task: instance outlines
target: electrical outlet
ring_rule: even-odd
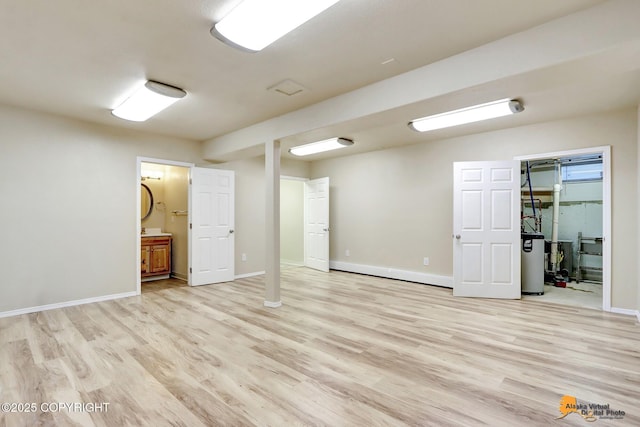
[[[349,257],[350,255],[350,251],[348,248],[345,252],[345,256]]]
[[[244,252],[241,256],[241,260],[244,262],[248,261],[247,260],[247,256]]]
[[[429,264],[429,259],[428,257],[424,257],[423,261],[423,265],[426,266],[430,265]]]

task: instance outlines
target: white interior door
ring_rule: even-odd
[[[233,171],[193,167],[191,177],[190,267],[189,284],[195,286],[230,281],[234,280],[234,177]]]
[[[305,266],[325,272],[329,272],[329,233],[330,229],[329,218],[329,177],[305,181],[305,189],[304,193],[305,207],[304,237],[305,247]]]
[[[520,254],[520,161],[506,161],[478,162],[454,162],[454,213],[453,217],[454,285],[453,292],[454,296],[518,299],[521,297]]]

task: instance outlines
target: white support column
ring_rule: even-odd
[[[267,307],[276,308],[282,305],[280,297],[280,142],[276,140],[265,143],[265,151],[266,207],[266,250],[265,254],[266,264],[265,298],[264,305]]]
[[[636,148],[638,150],[636,171],[637,175],[636,181],[637,185],[637,202],[636,207],[637,211],[636,215],[640,217],[640,167],[637,165],[640,165],[640,105],[638,105],[637,110],[637,120],[636,124],[637,130],[637,144]],[[637,282],[637,293],[636,316],[640,323],[640,279]],[[640,253],[640,240],[638,240],[640,237],[640,227],[639,227],[636,241],[637,243],[636,249],[637,253]],[[637,273],[639,279],[640,277],[640,264],[639,262]]]

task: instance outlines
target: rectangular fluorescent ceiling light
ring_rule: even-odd
[[[318,153],[342,148],[353,145],[353,141],[345,138],[333,138],[324,140],[290,148],[289,151],[292,154],[298,156],[304,156]]]
[[[521,112],[525,109],[518,100],[504,99],[487,103],[460,109],[413,120],[408,125],[416,131],[423,132],[460,125],[505,116]]]
[[[338,2],[340,0],[244,0],[211,29],[211,34],[226,43],[244,50],[253,51],[259,51],[286,34]]]
[[[127,120],[141,122],[146,120],[168,107],[186,95],[185,91],[181,89],[161,83],[153,81],[148,81],[140,87],[128,98],[120,105],[116,109],[112,110],[112,114],[120,118]]]

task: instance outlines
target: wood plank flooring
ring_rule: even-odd
[[[508,301],[452,298],[452,290],[341,272],[322,273],[300,268],[283,269],[282,297],[284,305],[278,309],[263,308],[263,276],[203,287],[171,287],[145,292],[142,296],[0,319],[0,403],[35,403],[38,410],[30,413],[0,412],[0,426],[70,425],[91,426],[403,426],[517,426],[640,425],[640,328],[633,317],[531,301]],[[626,411],[623,419],[599,419],[593,425],[574,413],[558,420],[560,399],[565,395],[575,396],[580,403],[609,404],[611,409]],[[44,410],[41,405],[55,402],[74,403],[108,403],[107,410]]]

